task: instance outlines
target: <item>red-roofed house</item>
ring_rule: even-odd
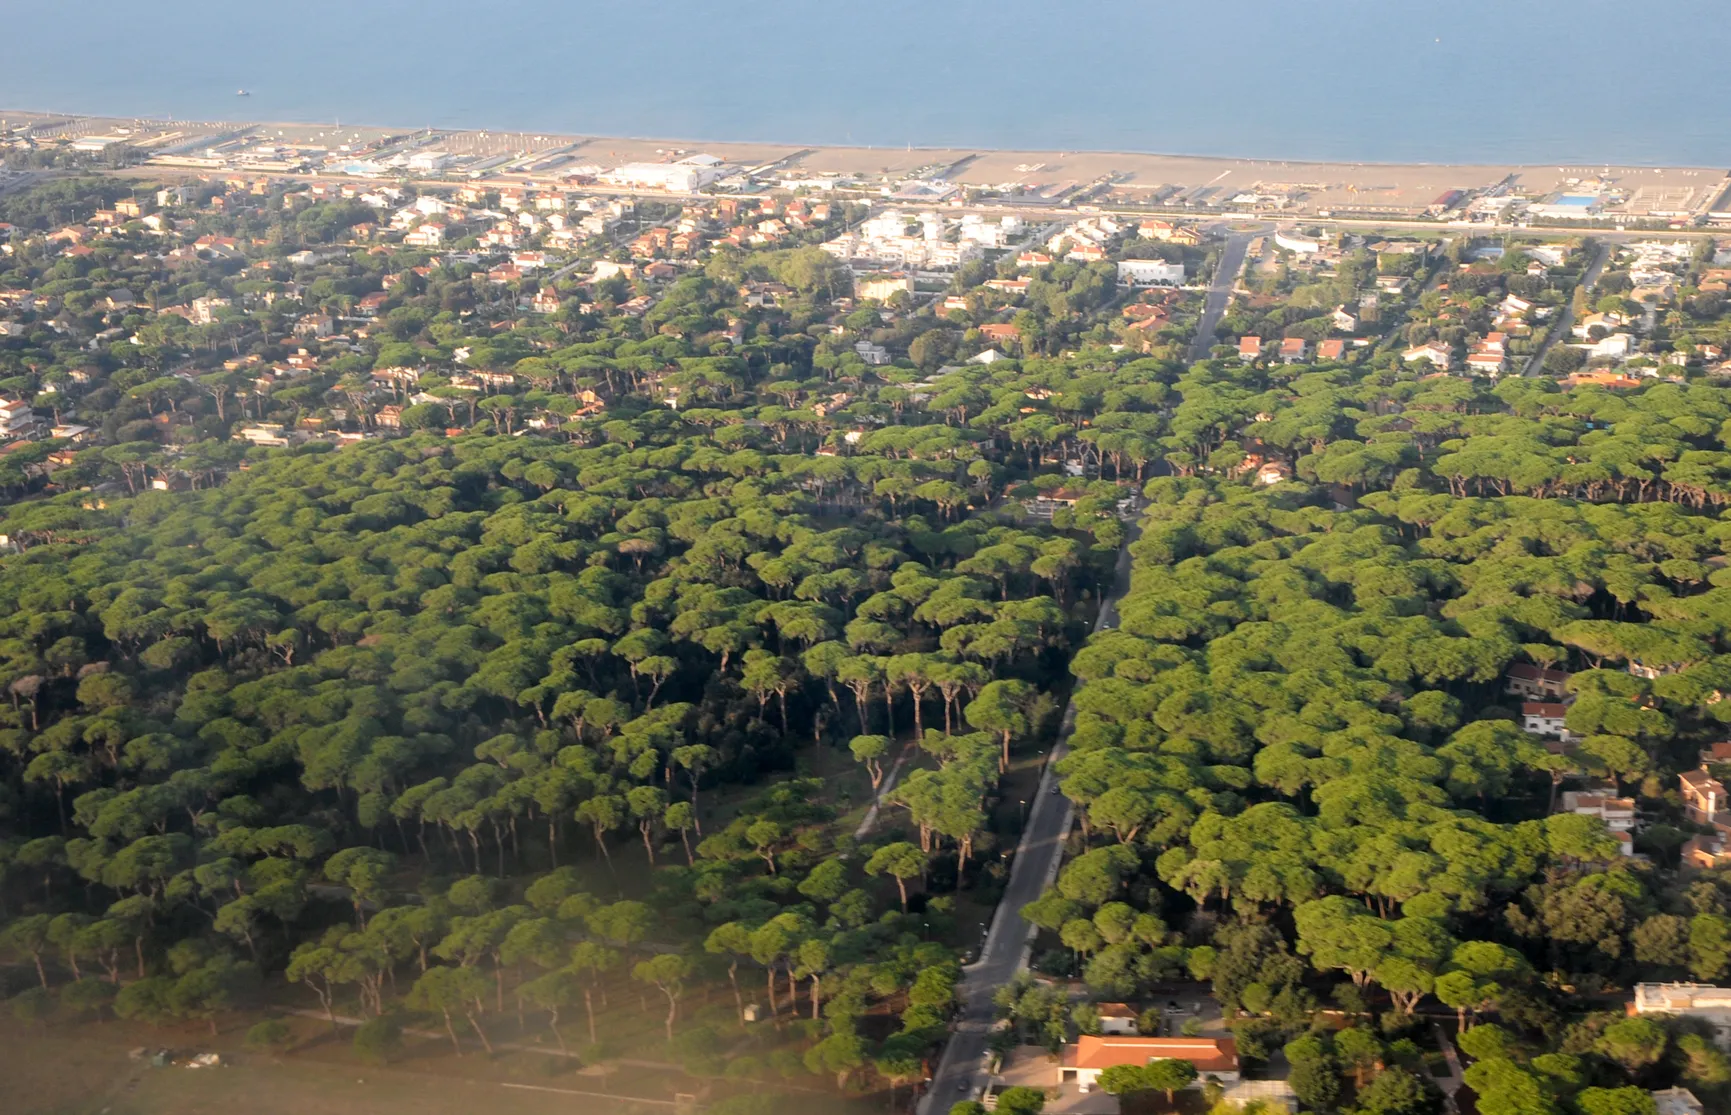
[[[1262,338],[1254,336],[1245,336],[1240,339],[1238,347],[1238,355],[1241,360],[1250,361],[1260,358],[1262,352]]]
[[[1548,698],[1562,700],[1568,697],[1567,686],[1571,676],[1568,672],[1548,669],[1524,663],[1517,663],[1510,666],[1506,675],[1505,693],[1536,700]]]
[[[1085,1092],[1096,1089],[1101,1071],[1116,1065],[1145,1065],[1155,1061],[1172,1059],[1189,1061],[1197,1068],[1199,1082],[1212,1076],[1223,1083],[1235,1083],[1239,1077],[1239,1062],[1234,1038],[1177,1038],[1081,1035],[1075,1044],[1064,1048],[1061,1064],[1061,1081],[1074,1080]]]
[[[1336,361],[1343,359],[1347,342],[1343,339],[1335,338],[1321,341],[1317,350],[1318,359]]]

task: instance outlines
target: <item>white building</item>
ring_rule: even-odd
[[[0,437],[13,438],[27,435],[35,431],[38,422],[30,405],[22,400],[0,398]]]
[[[1182,285],[1185,277],[1184,264],[1158,260],[1124,260],[1117,263],[1117,276],[1119,284],[1133,287]]]
[[[1693,983],[1650,983],[1636,985],[1633,1012],[1638,1015],[1678,1015],[1701,1019],[1713,1027],[1722,1048],[1731,1043],[1731,988]]]
[[[1569,706],[1554,702],[1529,702],[1522,703],[1521,712],[1523,729],[1530,734],[1559,739],[1567,742],[1575,738],[1564,725]]]
[[[256,446],[267,447],[283,447],[289,445],[289,441],[281,424],[273,423],[259,423],[241,428],[238,432],[238,436]]]
[[[1288,231],[1277,230],[1274,237],[1276,244],[1280,247],[1301,255],[1307,255],[1319,253],[1323,246],[1319,240]]]
[[[679,193],[694,193],[716,181],[721,175],[721,160],[711,156],[699,154],[671,163],[628,163],[601,174],[598,180],[609,185],[627,188],[657,189]]]
[[[1407,363],[1412,363],[1422,359],[1427,360],[1440,370],[1448,370],[1452,363],[1452,352],[1449,346],[1436,342],[1430,342],[1426,344],[1407,349],[1403,354],[1403,360]]]
[[[890,356],[887,349],[883,346],[863,341],[854,346],[856,353],[869,365],[876,366],[887,365],[890,361]]]
[[[409,246],[426,247],[437,247],[444,244],[445,226],[436,222],[428,222],[415,228],[404,237],[404,243]]]
[[[1133,1035],[1137,1033],[1137,1024],[1138,1020],[1136,1012],[1125,1003],[1102,1002],[1094,1005],[1099,1015],[1101,1033],[1107,1035]]]
[[[432,174],[440,172],[451,166],[454,160],[449,153],[441,151],[422,151],[411,155],[408,159],[406,165],[411,172]]]
[[[1635,338],[1627,333],[1613,333],[1589,344],[1573,346],[1586,352],[1590,359],[1601,359],[1624,360],[1633,355]]]
[[[1565,791],[1561,796],[1561,811],[1599,817],[1613,833],[1631,833],[1636,828],[1636,806],[1633,798],[1618,798],[1599,791]]]
[[[1701,1101],[1690,1091],[1680,1086],[1651,1093],[1658,1115],[1704,1115],[1705,1109]]]

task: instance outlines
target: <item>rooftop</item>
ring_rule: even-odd
[[[1238,1071],[1238,1059],[1235,1040],[1231,1038],[1177,1038],[1081,1035],[1073,1048],[1065,1050],[1064,1067],[1102,1069],[1116,1065],[1141,1065],[1153,1060],[1175,1059],[1190,1061],[1200,1073]]]

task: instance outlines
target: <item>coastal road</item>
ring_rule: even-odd
[[[1072,821],[1072,803],[1055,790],[1054,764],[1064,756],[1077,713],[1073,699],[1067,707],[1013,859],[1009,878],[976,963],[966,968],[958,994],[963,1006],[958,1024],[947,1043],[930,1088],[921,1102],[920,1115],[944,1115],[954,1103],[972,1096],[985,1081],[984,1058],[994,1013],[993,994],[1027,966],[1034,930],[1018,911],[1041,894],[1056,876]],[[1128,525],[1110,595],[1104,600],[1094,627],[1095,633],[1118,626],[1117,603],[1129,588],[1131,564],[1130,545],[1140,534],[1140,518]]]
[[[1572,298],[1559,309],[1556,320],[1539,349],[1533,352],[1521,374],[1531,377],[1542,374],[1544,359],[1554,344],[1569,337],[1573,325],[1574,307]],[[1582,276],[1580,288],[1591,294],[1609,259],[1613,247],[1609,241],[1601,240],[1596,243],[1595,254]]]
[[[1248,244],[1259,232],[1233,232],[1228,235],[1217,266],[1217,270],[1207,294],[1203,311],[1199,320],[1189,359],[1193,363],[1206,359],[1216,339],[1215,330],[1230,301],[1233,290],[1243,269]]]

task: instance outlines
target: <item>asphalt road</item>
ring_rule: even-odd
[[[1542,374],[1543,360],[1555,343],[1569,337],[1573,324],[1574,311],[1572,298],[1560,309],[1556,322],[1546,335],[1546,340],[1531,356],[1522,372],[1523,376],[1534,376]],[[1589,293],[1593,290],[1609,259],[1612,247],[1608,241],[1601,240],[1597,243],[1594,257],[1583,274],[1580,286]]]
[[[1208,358],[1210,348],[1216,343],[1215,330],[1229,303],[1233,290],[1242,271],[1248,244],[1256,233],[1231,233],[1225,242],[1215,275],[1208,291],[1203,312],[1199,320],[1190,355],[1192,363]]]
[[[1053,792],[1056,782],[1052,765],[1064,755],[1077,713],[1073,700],[1066,709],[1058,737],[1051,752],[1011,867],[1010,876],[977,962],[965,969],[959,995],[964,1006],[957,1026],[946,1045],[930,1089],[921,1102],[921,1115],[944,1115],[954,1103],[971,1096],[985,1082],[984,1059],[994,1012],[992,995],[1027,966],[1034,928],[1019,915],[1020,908],[1038,897],[1056,875],[1072,820],[1072,805],[1066,797]],[[1118,626],[1117,603],[1129,588],[1131,561],[1129,546],[1140,534],[1140,519],[1127,525],[1125,543],[1119,554],[1114,586],[1103,604],[1094,628],[1095,633]]]

